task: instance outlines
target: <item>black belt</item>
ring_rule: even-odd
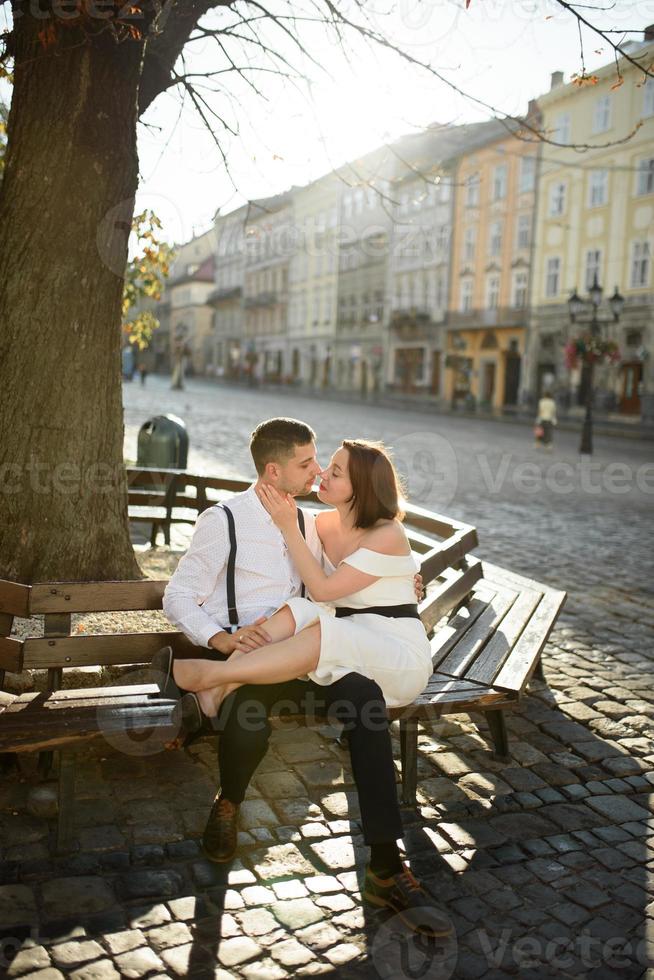
[[[377,606],[360,608],[340,607],[335,607],[335,615],[337,618],[360,614],[374,614],[392,618],[420,618],[417,604],[399,604],[401,605]]]

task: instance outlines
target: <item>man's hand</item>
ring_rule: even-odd
[[[216,634],[209,642],[211,647],[225,654],[231,654],[237,649],[246,652],[259,648],[271,642],[271,637],[260,625],[266,622],[266,617],[262,616],[249,626],[239,628],[234,634],[223,632]]]
[[[414,587],[416,595],[416,598],[418,602],[422,601],[426,594],[426,590],[424,589],[422,577],[420,573],[416,573],[414,577]]]
[[[282,494],[269,484],[259,484],[254,487],[258,497],[263,506],[270,515],[276,526],[283,532],[290,528],[297,527],[297,505],[293,497],[288,494]]]

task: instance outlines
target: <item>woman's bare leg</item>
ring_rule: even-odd
[[[295,634],[295,620],[288,606],[284,605],[265,622],[265,628],[273,643],[289,638]],[[221,685],[198,692],[198,699],[203,713],[210,718],[217,715],[219,706],[225,698],[243,684],[239,683]],[[230,656],[230,662],[254,651],[236,649]]]
[[[230,657],[227,661],[219,662],[189,659],[174,662],[174,677],[177,684],[186,690],[198,692],[234,684],[240,685],[250,683],[266,684],[279,683],[296,678],[314,669],[318,662],[320,650],[320,624],[316,623],[287,639],[250,652],[245,656],[236,658]]]

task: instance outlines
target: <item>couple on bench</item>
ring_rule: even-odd
[[[410,929],[443,938],[451,933],[451,922],[403,863],[396,840],[403,835],[386,707],[409,705],[426,686],[432,671],[429,642],[417,611],[416,597],[423,589],[402,523],[401,494],[396,472],[386,451],[380,444],[345,440],[324,471],[317,461],[315,435],[310,427],[295,419],[275,418],[259,424],[249,443],[258,478],[250,489],[204,511],[198,518],[190,546],[166,588],[162,606],[167,617],[197,645],[208,649],[204,657],[174,660],[169,647],[159,652],[152,661],[164,694],[182,694],[177,709],[185,744],[208,720],[220,736],[218,748],[221,784],[202,839],[206,856],[217,862],[231,861],[237,849],[238,810],[252,776],[267,750],[271,729],[268,717],[275,704],[294,705],[294,713],[312,712],[344,723],[359,797],[364,839],[371,852],[363,892],[364,899],[399,913]],[[314,514],[297,508],[294,498],[307,493],[320,475],[319,499],[331,508]]]

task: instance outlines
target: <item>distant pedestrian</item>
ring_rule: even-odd
[[[537,416],[535,424],[535,443],[536,447],[542,445],[548,450],[552,450],[552,445],[553,427],[557,424],[556,403],[550,391],[546,389],[539,401],[538,406]]]

